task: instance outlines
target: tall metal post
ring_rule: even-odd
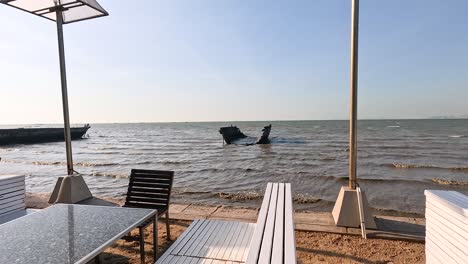
[[[351,92],[350,111],[350,137],[349,160],[349,187],[354,190],[356,188],[357,172],[357,105],[358,83],[358,36],[359,14],[359,0],[352,0],[352,17],[351,40],[351,68],[350,81],[351,83],[350,88]]]
[[[62,100],[63,107],[64,129],[64,137],[66,146],[67,168],[67,174],[72,175],[74,171],[73,166],[72,152],[71,139],[71,135],[69,115],[68,99],[67,86],[66,74],[65,57],[64,47],[63,32],[63,20],[61,7],[57,5],[56,15],[57,17],[56,22],[57,26],[58,42],[59,52],[60,66],[61,78]]]

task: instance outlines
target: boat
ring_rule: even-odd
[[[30,144],[48,142],[60,141],[64,141],[64,128],[16,128],[14,129],[0,129],[0,145],[17,144]],[[75,127],[71,128],[71,140],[81,139],[86,133],[91,125],[87,124],[82,127]]]
[[[232,126],[225,127],[221,127],[219,131],[220,134],[222,134],[224,141],[226,144],[230,144],[234,141],[239,139],[246,138],[247,136],[241,132],[239,128],[231,125]]]
[[[223,139],[226,144],[232,144],[234,141],[248,137],[244,133],[243,134],[237,126],[230,125],[232,126],[222,127],[219,129],[219,133],[223,136]],[[262,135],[256,142],[246,143],[246,145],[263,144],[269,144],[270,142],[269,137],[272,125],[271,124],[269,125],[264,127],[262,131],[263,133]]]
[[[265,126],[262,130],[263,134],[262,135],[256,143],[257,144],[268,144],[270,143],[269,136],[271,129],[272,125],[271,124],[267,126]]]

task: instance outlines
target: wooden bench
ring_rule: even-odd
[[[268,183],[258,218],[257,223],[244,223],[232,221],[208,220],[195,220],[187,229],[161,257],[156,263],[246,263],[251,264],[284,263],[291,264],[296,263],[292,200],[291,187],[289,183]]]
[[[467,263],[468,257],[468,197],[460,193],[454,191],[432,190],[425,190],[426,202],[426,208],[425,212],[426,224],[426,263]]]
[[[11,175],[0,176],[0,224],[2,224],[15,219],[26,215],[35,211],[35,210],[26,209],[25,200],[25,176]]]

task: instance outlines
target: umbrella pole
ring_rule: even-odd
[[[71,137],[69,114],[68,100],[67,85],[66,73],[65,58],[64,46],[63,33],[63,23],[62,10],[57,7],[56,14],[57,19],[56,19],[58,39],[59,54],[60,64],[61,82],[62,96],[63,112],[64,124],[64,137],[66,145],[67,169],[67,174],[72,175],[74,171],[73,166],[72,154]]]
[[[351,57],[350,90],[351,94],[350,107],[350,130],[349,169],[349,186],[342,186],[339,193],[333,210],[332,215],[337,226],[352,227],[360,227],[362,214],[366,219],[361,221],[368,228],[377,228],[370,211],[365,193],[361,191],[357,194],[357,107],[358,75],[358,32],[359,10],[359,0],[351,0],[352,4],[351,51]],[[359,199],[362,203],[358,203],[357,195],[359,195]]]
[[[349,188],[353,190],[356,189],[357,171],[357,107],[358,73],[358,35],[359,13],[359,0],[352,0],[352,17],[351,50],[351,72],[350,76],[351,82],[350,93],[351,91],[350,112],[350,138],[349,161]]]

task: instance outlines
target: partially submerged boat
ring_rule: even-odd
[[[64,141],[64,128],[17,128],[15,129],[0,129],[0,145],[15,144],[28,144],[59,141]],[[71,140],[81,139],[86,133],[90,127],[88,123],[82,127],[77,127],[71,128]]]
[[[256,143],[257,144],[268,144],[270,143],[269,136],[271,129],[272,125],[271,124],[267,126],[266,126],[262,129],[263,133],[261,137],[260,137]]]
[[[219,131],[219,132],[223,137],[224,142],[226,142],[226,144],[232,144],[233,142],[247,137],[244,133],[243,134],[237,126],[230,125],[232,126],[225,127],[221,127]],[[269,125],[264,127],[262,136],[254,143],[256,144],[268,144],[270,143],[269,136],[271,129],[272,125],[271,124]],[[249,144],[246,145],[252,145],[253,143]]]
[[[226,144],[230,144],[234,141],[239,139],[246,138],[247,136],[241,132],[239,128],[231,125],[232,126],[225,127],[221,127],[219,131],[220,134],[222,134],[224,141]]]

